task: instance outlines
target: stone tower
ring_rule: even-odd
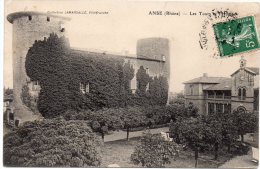
[[[26,74],[25,67],[25,61],[27,53],[29,49],[33,44],[37,40],[42,40],[48,37],[52,33],[56,33],[59,37],[66,34],[65,22],[70,20],[69,18],[58,16],[53,15],[49,15],[45,13],[33,12],[15,12],[17,13],[12,13],[7,16],[7,20],[13,25],[13,31],[12,35],[13,37],[12,41],[13,57],[13,82],[14,102],[14,106],[15,120],[19,120],[19,124],[25,121],[33,120],[38,117],[32,113],[23,103],[21,99],[21,95],[22,87],[26,84],[29,79]]]
[[[141,39],[137,41],[137,46],[136,50],[137,58],[143,58],[152,59],[160,61],[161,62],[156,65],[158,66],[152,66],[150,72],[151,74],[155,74],[157,75],[159,74],[164,76],[167,77],[167,78],[169,82],[170,76],[170,59],[169,40],[165,38],[152,37],[154,38],[149,38]]]
[[[240,61],[240,69],[231,75],[232,79],[232,111],[236,110],[241,111],[246,111],[253,112],[254,108],[254,85],[255,73],[251,71],[246,66],[246,60],[242,57]]]

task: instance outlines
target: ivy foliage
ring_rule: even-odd
[[[68,40],[64,37],[59,37],[55,34],[50,34],[49,38],[43,41],[36,41],[27,53],[25,64],[26,72],[32,81],[38,81],[41,87],[39,95],[39,99],[37,104],[39,112],[41,112],[44,117],[51,118],[58,116],[69,110],[74,110],[78,111],[85,110],[96,110],[104,108],[123,107],[130,105],[156,105],[164,105],[167,103],[168,93],[168,84],[167,79],[161,76],[159,77],[152,78],[147,74],[142,66],[140,68],[137,72],[137,79],[138,83],[137,94],[132,94],[130,87],[130,81],[133,79],[135,70],[134,69],[130,62],[125,62],[123,58],[118,57],[101,53],[85,52],[71,49]],[[80,85],[89,86],[89,91],[83,92],[80,89]],[[150,90],[146,90],[145,87],[149,81],[150,85]]]
[[[131,155],[131,160],[134,164],[138,165],[141,164],[143,168],[144,167],[148,167],[153,168],[157,167],[160,168],[165,166],[165,164],[170,164],[170,160],[175,158],[178,154],[179,147],[173,142],[164,140],[164,138],[160,135],[154,135],[147,131],[141,139],[140,143],[136,146],[134,151]]]
[[[99,166],[101,162],[100,149],[100,141],[84,121],[66,121],[60,117],[55,119],[51,119],[35,122],[27,122],[22,126],[9,133],[4,136],[4,166],[33,167],[94,167]]]
[[[25,84],[22,88],[21,97],[21,99],[25,106],[26,105],[32,112],[36,112],[37,110],[37,105],[35,104],[37,104],[34,97],[30,95],[29,91],[29,87],[26,85]]]

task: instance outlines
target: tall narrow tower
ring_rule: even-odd
[[[169,82],[170,76],[170,44],[169,39],[165,38],[153,37],[154,38],[149,38],[141,39],[137,41],[137,46],[136,50],[137,58],[142,58],[151,59],[159,61],[161,61],[161,64],[156,64],[159,66],[152,66],[151,73],[157,74],[157,73],[166,77],[168,77],[167,78]]]
[[[59,16],[44,14],[46,13],[32,12],[15,12],[17,13],[12,13],[7,16],[7,20],[13,25],[12,41],[13,57],[13,85],[14,105],[15,119],[18,119],[20,123],[26,121],[33,120],[37,118],[23,103],[21,98],[22,86],[26,85],[26,81],[29,79],[26,74],[25,67],[25,61],[27,53],[29,49],[33,44],[37,40],[42,40],[48,37],[51,33],[55,33],[59,36],[65,35],[66,33],[65,23],[71,19]]]

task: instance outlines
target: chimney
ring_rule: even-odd
[[[203,73],[203,77],[208,77],[208,74],[207,73]]]

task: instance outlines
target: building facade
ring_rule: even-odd
[[[25,61],[28,50],[33,45],[35,41],[44,40],[52,33],[56,33],[59,37],[66,36],[67,32],[66,25],[70,19],[70,18],[36,12],[17,12],[8,15],[7,19],[13,26],[13,71],[14,105],[15,119],[19,120],[20,123],[33,120],[38,119],[39,115],[37,115],[25,106],[21,97],[22,92],[25,85],[28,87],[30,95],[36,100],[41,89],[37,81],[31,81],[27,75],[25,69]],[[107,56],[124,58],[125,62],[130,62],[136,72],[142,65],[150,77],[161,76],[167,77],[169,83],[170,73],[170,61],[169,40],[164,38],[159,38],[154,38],[138,39],[135,56],[125,55],[117,55],[105,52],[97,53],[97,55],[103,54]],[[136,76],[130,83],[132,93],[135,93],[137,86]],[[93,51],[81,50],[72,48],[73,52],[78,52],[87,57],[89,53],[93,53]],[[79,84],[79,87],[82,92],[87,92],[89,87],[90,86]]]
[[[208,114],[216,112],[229,113],[236,110],[241,111],[250,112],[259,111],[259,102],[258,104],[259,96],[259,68],[251,67],[246,67],[246,60],[242,58],[240,61],[240,68],[233,73],[230,78],[222,77],[210,77],[205,74],[201,77],[193,79],[184,83],[185,87],[185,100],[186,104],[193,104],[199,108],[199,112],[203,114]]]

